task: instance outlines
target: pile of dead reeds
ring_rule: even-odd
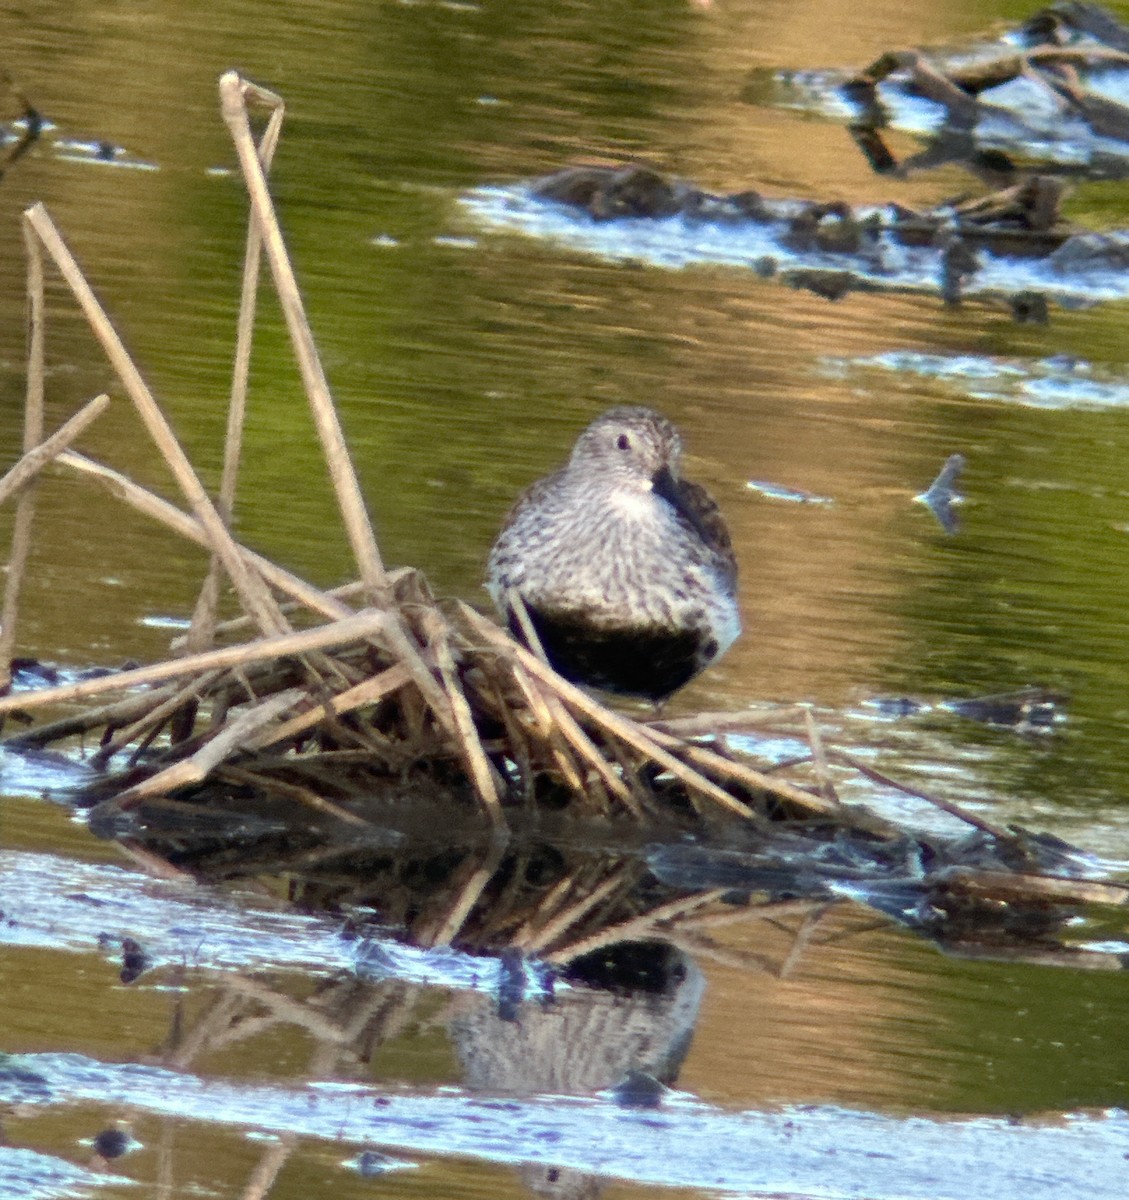
[[[874,833],[900,834],[863,810],[841,806],[829,781],[827,753],[807,717],[814,777],[791,782],[737,760],[719,738],[707,747],[699,735],[720,732],[717,718],[663,725],[639,723],[610,710],[556,675],[540,658],[464,603],[439,603],[414,570],[385,571],[265,182],[284,118],[282,99],[228,72],[219,82],[222,113],[232,135],[251,203],[224,464],[217,498],[209,495],[43,205],[25,212],[30,333],[23,457],[0,483],[0,500],[19,495],[0,634],[0,664],[12,661],[20,586],[31,542],[36,476],[49,462],[106,486],[131,506],[201,546],[212,557],[188,634],[165,662],[61,686],[0,696],[0,715],[83,706],[9,739],[7,745],[51,745],[80,735],[97,737],[102,816],[162,797],[186,797],[203,783],[261,788],[353,824],[365,824],[356,804],[388,787],[445,786],[477,803],[492,825],[503,827],[507,806],[544,800],[587,814],[622,815],[642,821],[675,811],[695,822],[705,815],[762,824],[784,817],[815,818]],[[360,577],[355,584],[326,593],[236,542],[228,528],[235,501],[261,256],[265,251]],[[49,437],[44,430],[44,273],[47,260],[62,274],[188,504],[188,512],[69,447],[110,402],[99,395]],[[243,617],[217,624],[217,596],[225,580],[239,599]],[[247,102],[264,105],[269,116],[256,143]],[[1013,835],[978,817],[958,814],[995,838]],[[866,769],[839,754],[850,769]]]

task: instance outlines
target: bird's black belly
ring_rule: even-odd
[[[699,654],[704,635],[696,630],[641,626],[611,630],[595,628],[580,617],[545,613],[527,606],[531,621],[551,665],[568,680],[614,692],[644,697],[656,701],[664,699],[696,675],[704,664]],[[516,637],[521,638],[520,629],[511,612],[509,624]]]

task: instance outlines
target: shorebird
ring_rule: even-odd
[[[725,653],[742,629],[736,599],[736,564],[726,524],[707,490],[678,476],[681,444],[677,429],[660,414],[643,407],[619,407],[602,414],[581,433],[564,468],[532,485],[515,504],[489,554],[486,587],[516,636],[522,637],[522,605],[549,661],[565,678],[594,687],[661,701]]]

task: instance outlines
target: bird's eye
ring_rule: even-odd
[[[630,449],[630,440],[626,434],[620,434],[616,441],[617,448],[622,451],[626,451]]]

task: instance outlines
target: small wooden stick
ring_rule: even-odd
[[[207,535],[210,545],[220,557],[245,608],[254,617],[264,633],[276,633],[288,628],[263,581],[248,565],[237,549],[223,521],[212,503],[165,417],[43,205],[39,203],[24,212],[25,229],[33,231],[65,279],[149,432]]]
[[[638,820],[642,820],[644,815],[640,804],[629,788],[615,772],[579,724],[559,701],[553,705],[553,716],[563,735],[578,755],[594,769],[610,792],[620,800]]]
[[[16,494],[86,430],[93,421],[104,412],[110,403],[109,396],[101,394],[90,401],[55,432],[26,453],[0,480],[0,505]]]
[[[216,636],[244,631],[253,627],[254,623],[248,616],[244,615],[218,623],[213,630]],[[357,580],[325,591],[323,596],[338,600],[346,600],[363,594],[365,586]],[[188,637],[182,634],[172,639],[169,645],[170,652],[179,653],[187,647]],[[287,617],[302,607],[297,601],[289,600],[279,604],[281,610]],[[389,572],[389,579],[393,582],[413,568],[402,567]]]
[[[127,746],[142,733],[156,724],[164,722],[186,702],[196,697],[222,676],[222,671],[211,671],[202,674],[177,690],[170,696],[149,709],[137,720],[120,730],[107,742],[101,746],[91,761],[94,766],[101,766],[108,762],[114,755]]]
[[[829,755],[835,760],[857,771],[874,782],[924,801],[1004,842],[1014,842],[1018,838],[1015,833],[997,825],[956,804],[897,781],[867,765],[852,755],[840,750],[832,750]]]
[[[682,742],[652,729],[652,734],[661,744],[666,745],[684,755],[690,763],[724,776],[753,789],[764,790],[781,799],[794,804],[806,810],[822,815],[837,811],[839,807],[820,795],[776,779],[741,762],[727,758],[705,747]]]
[[[293,799],[337,820],[358,828],[372,828],[372,823],[322,796],[311,788],[281,780],[273,776],[265,777],[251,770],[230,766],[221,766],[217,773],[217,777],[250,786],[260,793],[273,791]]]
[[[821,792],[825,799],[837,806],[841,803],[835,788],[821,734],[816,724],[810,708],[804,708],[804,717],[807,735],[811,752],[811,758],[819,780]]]
[[[171,660],[76,683],[0,697],[0,713],[81,700],[110,691],[119,691],[213,669],[237,667],[278,657],[292,657],[311,651],[343,645],[378,634],[388,624],[388,614],[372,610],[366,610],[348,618],[323,626],[202,653],[194,656]]]
[[[549,660],[534,626],[526,605],[522,597],[516,588],[508,588],[505,592],[505,598],[508,606],[516,617],[527,646],[545,665],[550,665]]]
[[[220,77],[219,88],[222,114],[233,140],[264,246],[297,361],[358,569],[373,603],[389,604],[387,581],[376,541],[305,311],[250,129],[246,98],[251,97],[275,109],[283,104],[278,96],[244,80],[232,70]]]

